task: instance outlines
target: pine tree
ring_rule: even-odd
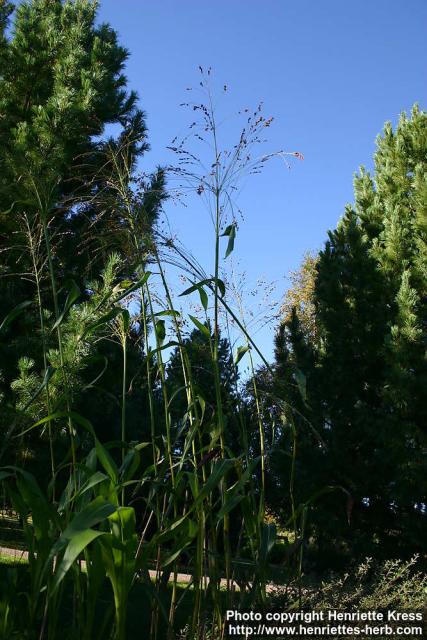
[[[57,294],[56,306],[62,308],[73,278],[80,290],[80,301],[92,296],[90,282],[98,281],[113,251],[119,253],[122,276],[133,275],[134,247],[123,241],[131,223],[142,241],[150,234],[165,195],[163,171],[159,170],[142,181],[136,178],[137,163],[147,150],[145,116],[139,107],[137,93],[128,90],[124,68],[129,52],[118,43],[117,33],[106,24],[96,25],[97,0],[26,0],[15,7],[9,2],[0,2],[0,277],[1,321],[19,302],[33,302],[3,334],[0,344],[0,391],[3,395],[2,418],[9,425],[22,373],[16,363],[33,363],[31,369],[43,373],[46,362],[43,357],[41,334],[46,336],[45,351],[57,348],[55,332],[42,331],[41,323],[53,324],[56,311],[50,270],[54,272]],[[142,353],[136,338],[130,341],[130,376],[140,368]],[[117,356],[113,346],[99,343],[98,356],[113,363]],[[106,375],[104,393],[111,398],[116,390],[117,377]],[[116,406],[108,410],[109,431],[115,433]],[[81,373],[88,383],[95,377],[99,368],[98,364]],[[115,137],[105,135],[107,125],[114,125]],[[85,398],[74,397],[75,404],[85,409]],[[104,401],[92,392],[93,404]],[[129,205],[124,216],[125,200]]]
[[[421,531],[425,518],[422,505],[427,501],[426,411],[423,393],[427,380],[426,343],[427,246],[426,241],[427,114],[414,107],[410,118],[402,115],[395,132],[388,122],[378,140],[373,178],[363,167],[355,180],[355,205],[347,208],[344,216],[319,255],[312,303],[315,309],[316,340],[307,336],[305,348],[312,354],[308,359],[297,346],[299,333],[295,319],[286,319],[280,330],[276,353],[277,383],[284,379],[283,368],[302,371],[306,376],[307,402],[297,406],[320,434],[326,447],[318,449],[303,424],[299,425],[298,493],[301,500],[306,500],[315,488],[332,484],[349,492],[353,504],[351,526],[346,523],[345,503],[339,495],[331,495],[313,510],[312,521],[319,545],[331,546],[332,539],[346,545],[348,553],[372,552],[375,548],[384,554],[391,553],[399,538],[405,553],[425,548]]]
[[[135,159],[147,149],[144,117],[137,105],[137,94],[126,91],[126,78],[122,72],[129,53],[118,44],[116,33],[107,25],[95,26],[97,3],[90,0],[63,1],[59,0],[34,0],[21,3],[16,11],[11,37],[3,40],[0,64],[0,209],[3,213],[1,228],[2,241],[9,246],[18,230],[17,219],[21,210],[40,216],[40,209],[48,217],[53,235],[56,231],[67,236],[67,249],[78,255],[79,239],[71,243],[76,214],[83,208],[87,219],[91,213],[87,203],[103,185],[108,142],[98,141],[107,124],[118,124],[122,131],[120,139],[127,135],[133,142],[133,155]],[[7,253],[10,262],[16,264],[18,249]],[[70,266],[63,257],[57,264],[65,270]],[[6,17],[10,10],[7,5],[3,11],[3,26],[7,23]]]

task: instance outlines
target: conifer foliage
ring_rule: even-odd
[[[116,145],[127,136],[131,141],[134,160],[147,149],[144,116],[137,104],[137,94],[126,91],[126,78],[123,72],[128,53],[117,41],[117,34],[107,25],[95,26],[97,3],[88,1],[36,0],[22,3],[17,7],[10,38],[6,38],[7,17],[13,7],[7,2],[1,14],[2,38],[0,64],[0,191],[2,218],[2,241],[12,245],[5,256],[14,266],[22,257],[17,237],[19,214],[26,211],[30,216],[42,211],[54,234],[60,232],[68,254],[73,255],[73,264],[66,255],[58,256],[58,267],[77,273],[76,259],[82,252],[82,234],[95,214],[90,204],[94,195],[106,187],[106,151],[114,142],[100,138],[107,125],[116,125],[120,133]],[[77,265],[85,269],[84,263],[77,261]]]
[[[79,367],[80,388],[99,374],[99,362],[92,363],[93,349],[82,355],[76,345],[79,330],[76,316],[63,332],[64,344],[70,339],[70,349],[60,356],[51,350],[57,349],[56,332],[50,329],[69,299],[93,300],[101,279],[103,283],[113,254],[115,277],[132,277],[135,255],[122,237],[131,223],[141,239],[149,234],[164,196],[164,179],[162,171],[137,181],[135,171],[138,160],[148,148],[144,115],[139,107],[137,93],[128,90],[124,68],[129,52],[118,43],[116,32],[107,24],[96,25],[97,3],[91,0],[30,0],[16,5],[2,1],[0,11],[0,290],[2,319],[18,304],[25,304],[25,313],[18,313],[12,324],[4,327],[0,344],[0,389],[4,402],[0,426],[10,424],[18,390],[28,400],[40,385],[49,364],[68,368],[68,387],[74,379],[73,368]],[[97,358],[113,357],[119,349],[103,344],[97,347]],[[121,214],[125,200],[131,201],[132,222]],[[116,379],[104,379],[105,392],[116,393]],[[128,359],[140,370],[140,350]],[[93,388],[90,405],[92,409],[99,403]],[[106,127],[112,125],[115,137],[106,135]],[[37,453],[43,465],[44,448]],[[86,409],[88,403],[83,396],[81,400]],[[38,369],[42,378],[33,372]]]
[[[402,115],[395,131],[388,122],[377,142],[374,176],[362,168],[354,180],[355,204],[349,207],[319,255],[312,283],[315,332],[304,332],[304,317],[298,308],[281,325],[276,343],[276,385],[287,378],[290,383],[301,373],[305,376],[306,400],[296,391],[292,397],[323,441],[322,446],[300,416],[295,418],[299,425],[299,450],[297,489],[302,496],[331,483],[348,491],[348,518],[345,513],[345,503],[338,494],[330,494],[312,514],[319,544],[330,544],[337,534],[347,549],[378,549],[385,555],[403,539],[407,550],[424,548],[422,529],[425,525],[427,446],[425,390],[427,379],[426,345],[427,341],[427,251],[426,218],[427,170],[427,114],[414,107],[411,116]]]

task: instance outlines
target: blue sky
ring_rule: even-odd
[[[212,68],[219,89],[225,83],[230,88],[218,108],[226,117],[242,107],[254,107],[262,99],[266,116],[275,116],[274,125],[269,130],[269,149],[297,150],[304,154],[304,162],[293,161],[290,171],[279,161],[272,161],[261,174],[248,180],[239,200],[245,219],[239,229],[234,255],[240,259],[238,269],[247,271],[248,289],[261,276],[277,283],[277,297],[283,294],[287,285],[285,275],[298,266],[305,251],[319,249],[325,241],[327,230],[335,226],[347,202],[353,201],[352,177],[360,164],[371,167],[376,137],[386,120],[396,121],[401,110],[409,110],[415,101],[426,108],[427,24],[427,2],[423,0],[361,0],[357,3],[343,0],[210,0],[102,0],[98,20],[109,22],[119,32],[120,40],[130,51],[127,73],[130,86],[138,91],[147,118],[151,148],[140,168],[145,170],[174,160],[165,149],[175,135],[183,133],[192,116],[178,105],[188,98],[185,88],[198,84],[198,65]],[[207,215],[197,200],[191,200],[187,208],[168,204],[167,213],[172,227],[211,272],[211,229]],[[267,358],[272,356],[273,328],[263,328],[256,337]],[[233,124],[228,124],[224,131],[223,144],[232,144]]]

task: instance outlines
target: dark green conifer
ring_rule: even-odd
[[[299,453],[297,487],[299,499],[306,500],[313,491],[329,484],[342,487],[351,494],[354,505],[350,529],[345,512],[345,501],[337,494],[329,497],[313,510],[312,520],[319,545],[344,544],[348,552],[371,552],[378,545],[385,556],[401,540],[411,540],[408,553],[424,547],[424,539],[419,533],[426,517],[423,508],[427,501],[427,461],[425,455],[427,444],[425,390],[427,379],[426,347],[427,343],[427,247],[426,242],[427,114],[414,107],[410,119],[403,114],[395,131],[388,123],[378,140],[373,177],[362,168],[355,180],[355,205],[349,208],[319,255],[314,293],[316,340],[307,338],[312,359],[306,357],[299,346],[301,337],[295,320],[287,320],[281,328],[276,353],[277,385],[283,378],[283,366],[305,373],[307,393],[306,407],[293,396],[292,400],[321,436],[326,446],[318,448],[302,420],[298,422]]]

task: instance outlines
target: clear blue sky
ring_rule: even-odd
[[[230,87],[224,107],[226,113],[264,101],[265,114],[275,116],[274,126],[270,130],[270,149],[282,148],[303,152],[304,162],[293,161],[290,172],[278,161],[267,166],[262,176],[255,176],[246,186],[239,202],[246,218],[238,233],[235,252],[248,276],[248,286],[261,276],[278,283],[278,296],[286,289],[285,274],[298,266],[305,251],[320,248],[325,240],[327,230],[335,226],[347,202],[353,201],[352,178],[360,163],[371,168],[376,136],[386,120],[396,121],[401,110],[409,110],[415,101],[426,108],[427,52],[427,0],[321,0],[198,0],[102,0],[98,19],[110,22],[131,54],[127,68],[130,87],[137,90],[147,117],[151,150],[142,164],[145,170],[172,160],[165,148],[177,133],[182,133],[191,116],[177,106],[189,97],[184,88],[198,83],[197,66],[212,67],[219,85],[226,83]],[[169,206],[167,212],[173,227],[210,271],[210,243],[206,239],[210,229],[206,215],[195,203],[186,208]],[[267,357],[271,357],[273,332],[265,329],[259,333],[258,340]]]

